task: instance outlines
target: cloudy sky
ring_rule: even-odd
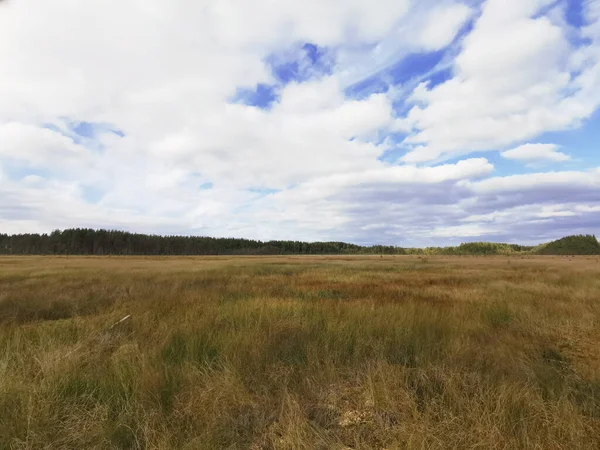
[[[410,246],[448,244],[477,240],[535,243],[573,233],[600,233],[600,0],[17,0],[0,1],[0,232],[43,232],[75,226],[115,228],[142,232],[244,237],[263,239],[335,240]]]

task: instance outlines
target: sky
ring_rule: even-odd
[[[600,0],[184,0],[5,0],[0,2],[0,233],[46,232],[71,227],[109,228],[148,233],[318,241],[326,240],[406,246],[452,245],[471,240],[535,244],[571,234],[600,233]]]

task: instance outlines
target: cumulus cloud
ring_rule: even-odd
[[[564,30],[545,15],[537,15],[542,7],[549,7],[554,2],[538,0],[487,0],[472,32],[465,38],[460,53],[454,61],[452,78],[432,88],[423,83],[413,92],[411,100],[416,103],[402,122],[413,130],[404,143],[412,148],[402,159],[407,162],[426,162],[476,151],[492,150],[534,137],[544,132],[567,129],[590,117],[600,103],[600,56],[598,52],[600,42],[594,41],[574,52]],[[597,18],[591,12],[587,15],[592,27],[596,27]]]
[[[570,160],[570,156],[562,152],[558,151],[558,146],[554,144],[533,144],[525,144],[509,150],[503,151],[501,154],[503,158],[521,161],[532,162],[549,161],[558,162],[562,162]]]
[[[57,169],[64,169],[65,165],[78,166],[85,165],[91,157],[91,152],[87,149],[74,143],[70,138],[52,130],[31,125],[14,122],[4,123],[0,125],[0,157],[8,157],[34,165],[48,167],[53,166]]]

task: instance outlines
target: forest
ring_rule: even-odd
[[[361,247],[357,245],[340,242],[315,242],[311,243],[296,241],[272,241],[264,242],[250,239],[185,236],[164,236],[133,233],[122,231],[75,228],[61,231],[56,230],[49,234],[22,234],[12,235],[0,234],[0,254],[97,255],[267,255],[290,254],[345,254],[376,253],[393,254],[402,253],[402,249],[390,246]]]
[[[536,254],[547,255],[571,255],[575,254],[580,255],[596,255],[600,254],[600,244],[594,235],[586,235],[584,236],[570,236],[539,246],[536,250]]]
[[[101,229],[74,228],[54,231],[49,234],[0,234],[0,254],[9,255],[184,255],[300,255],[339,254],[343,255],[362,254],[402,255],[411,254],[434,255],[499,255],[522,254],[569,255],[591,255],[600,254],[600,245],[595,236],[571,236],[535,247],[512,244],[485,242],[472,242],[446,247],[408,248],[381,245],[365,246],[342,242],[263,241],[237,238],[222,238],[191,236],[162,236]]]

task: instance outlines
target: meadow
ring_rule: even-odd
[[[307,449],[600,449],[600,264],[598,257],[504,256],[478,257],[411,256],[151,257],[0,257],[0,449]]]

